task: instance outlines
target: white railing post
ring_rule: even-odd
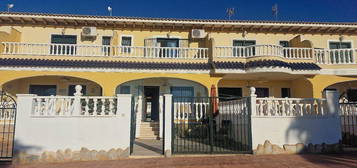
[[[256,89],[254,87],[250,87],[250,95],[248,101],[248,112],[247,116],[249,122],[250,119],[250,126],[247,127],[251,129],[247,131],[250,131],[251,142],[252,144],[251,148],[254,149],[255,144],[259,143],[260,142],[255,142],[254,136],[255,138],[254,125],[254,119],[256,115],[256,107],[257,109],[256,103],[257,99],[256,98],[257,96],[255,92],[256,92]]]
[[[171,145],[172,139],[172,102],[172,95],[170,94],[164,94],[164,152],[166,157],[170,157],[172,153],[171,149],[172,149]]]
[[[76,116],[80,116],[82,111],[81,103],[81,99],[82,93],[81,94],[82,88],[82,86],[81,85],[77,85],[75,86],[75,90],[76,92],[74,94],[75,97],[73,105],[74,105],[73,115]]]
[[[136,114],[136,137],[138,137],[141,133],[141,123],[143,119],[143,100],[142,96],[138,96],[137,99]]]
[[[163,123],[164,125],[163,118],[163,109],[164,111],[163,106],[163,96],[160,96],[159,99],[159,136],[161,140],[163,137]]]
[[[123,130],[127,130],[122,133],[119,141],[121,141],[117,143],[120,144],[119,148],[124,149],[128,149],[126,154],[127,155],[129,156],[130,154],[130,149],[129,151],[130,146],[131,118],[132,95],[130,94],[117,94],[117,114],[120,120],[118,124],[120,124],[120,128]]]

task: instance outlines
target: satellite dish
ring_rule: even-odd
[[[112,9],[109,5],[107,8],[107,9],[110,15],[111,17],[112,15]]]
[[[7,7],[9,13],[10,11],[10,9],[14,7],[14,4],[8,4]]]

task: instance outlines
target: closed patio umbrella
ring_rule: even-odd
[[[215,85],[212,85],[211,88],[211,99],[212,109],[212,113],[214,117],[218,115],[219,114],[218,105],[218,99],[216,95],[216,89]]]

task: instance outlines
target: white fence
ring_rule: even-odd
[[[8,42],[3,42],[4,48],[3,54],[14,55],[28,55],[51,56],[77,56],[112,57],[149,58],[159,58],[182,59],[208,59],[208,48],[194,48],[172,47],[152,47],[120,46],[98,45],[88,45],[66,44],[48,44],[30,43]]]
[[[199,121],[203,119],[206,115],[207,111],[209,108],[209,104],[208,102],[204,102],[201,101],[197,102],[174,102],[174,120],[192,120]]]
[[[316,63],[323,64],[355,64],[355,54],[356,50],[354,49],[316,49],[314,50],[315,54]]]
[[[102,150],[119,149],[127,156],[129,155],[130,127],[132,104],[132,96],[119,94],[115,98],[111,97],[95,97],[73,96],[50,96],[46,97],[31,95],[17,95],[18,106],[17,111],[15,139],[15,151],[40,156],[44,151],[55,153],[59,150],[63,151],[67,149],[74,151],[79,151],[82,147],[98,151]],[[77,106],[78,113],[76,113],[76,106],[78,102],[80,106]],[[116,116],[114,117],[100,117],[102,116]],[[118,106],[113,102],[118,102]]]
[[[75,96],[33,96],[33,111],[31,114],[32,117],[55,117],[76,116],[116,116],[117,106],[117,99],[114,97],[97,97]]]
[[[215,47],[215,54],[217,57],[228,58],[246,58],[260,56],[276,56],[289,59],[307,59],[314,60],[318,64],[356,64],[355,56],[356,50],[354,49],[321,49],[307,48],[283,47],[275,45],[253,45],[251,46],[240,47],[232,46],[223,46]]]
[[[257,98],[256,103],[256,112],[255,116],[321,116],[325,115],[326,105],[326,101],[325,99],[303,98]]]
[[[260,56],[277,56],[286,58],[291,59],[312,59],[313,57],[313,49],[311,48],[287,48],[276,45],[253,45],[251,46],[242,47],[232,46],[227,47],[225,46],[220,46],[215,48],[215,54],[217,57],[221,57],[244,58]]]

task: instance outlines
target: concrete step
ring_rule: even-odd
[[[158,126],[157,128],[147,127],[140,127],[140,130],[145,131],[159,131],[159,130]]]
[[[158,136],[159,134],[159,132],[141,132],[140,131],[139,136],[143,136],[147,135],[152,136]]]
[[[159,122],[141,122],[140,125],[145,126],[150,126],[154,127],[159,126]]]
[[[137,137],[137,139],[159,139],[159,137],[157,136],[141,136]]]

